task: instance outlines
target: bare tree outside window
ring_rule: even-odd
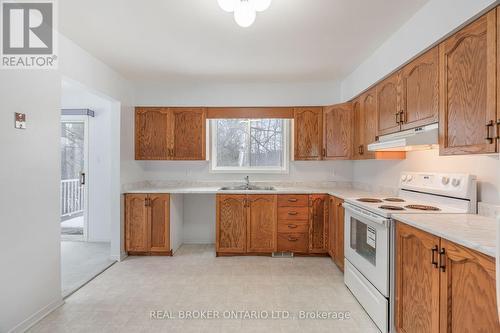
[[[285,130],[285,120],[281,119],[219,119],[214,121],[213,128],[216,132],[214,136],[214,148],[216,152],[216,167],[229,168],[254,169],[282,169],[284,166]]]

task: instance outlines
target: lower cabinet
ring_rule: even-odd
[[[217,254],[271,253],[276,250],[277,220],[277,195],[217,195],[216,250]]]
[[[399,222],[396,224],[396,328],[398,333],[430,332],[434,333],[451,332],[500,332],[500,325],[497,313],[495,281],[495,262],[493,258]]]
[[[330,210],[329,211],[329,239],[328,250],[329,254],[334,262],[343,273],[344,269],[344,215],[343,200],[334,196],[330,196],[329,201]]]
[[[172,255],[170,244],[170,220],[170,198],[168,194],[125,194],[125,250],[130,254],[155,255]]]
[[[217,196],[216,239],[216,249],[217,255],[259,254],[270,254],[277,251],[282,252],[292,252],[298,254],[328,254],[328,195],[243,195],[221,194]]]

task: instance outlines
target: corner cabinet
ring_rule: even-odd
[[[437,333],[448,332],[452,333],[469,332],[500,332],[500,323],[498,319],[496,298],[495,279],[495,259],[402,223],[396,221],[396,328],[398,333],[423,332]]]
[[[309,195],[309,220],[310,218],[309,227],[309,253],[328,253],[328,248],[329,210],[329,196],[322,194]]]
[[[323,129],[322,122],[322,107],[303,107],[294,109],[294,156],[295,160],[321,160],[323,155],[322,142],[322,133]]]
[[[497,53],[497,25],[496,8],[456,33],[439,45],[440,69],[440,155],[474,154],[479,153],[494,153],[498,151],[497,140],[495,130],[497,123]]]
[[[205,143],[206,135],[206,108],[172,108],[150,107],[137,107],[135,111],[135,160],[204,160],[206,155],[206,147]]]
[[[323,159],[327,160],[334,159],[349,159],[352,157],[353,115],[351,103],[344,103],[323,108]]]
[[[172,255],[170,244],[170,196],[167,194],[125,194],[125,250],[130,254],[153,255]]]

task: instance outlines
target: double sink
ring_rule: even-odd
[[[245,179],[245,184],[233,186],[230,186],[222,187],[218,190],[225,191],[274,191],[277,189],[276,188],[272,186],[259,186],[250,184],[249,177],[250,176],[247,176],[243,179]]]

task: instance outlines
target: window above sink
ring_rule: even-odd
[[[289,162],[289,119],[214,119],[210,121],[211,143],[211,171],[223,173],[287,173]]]

